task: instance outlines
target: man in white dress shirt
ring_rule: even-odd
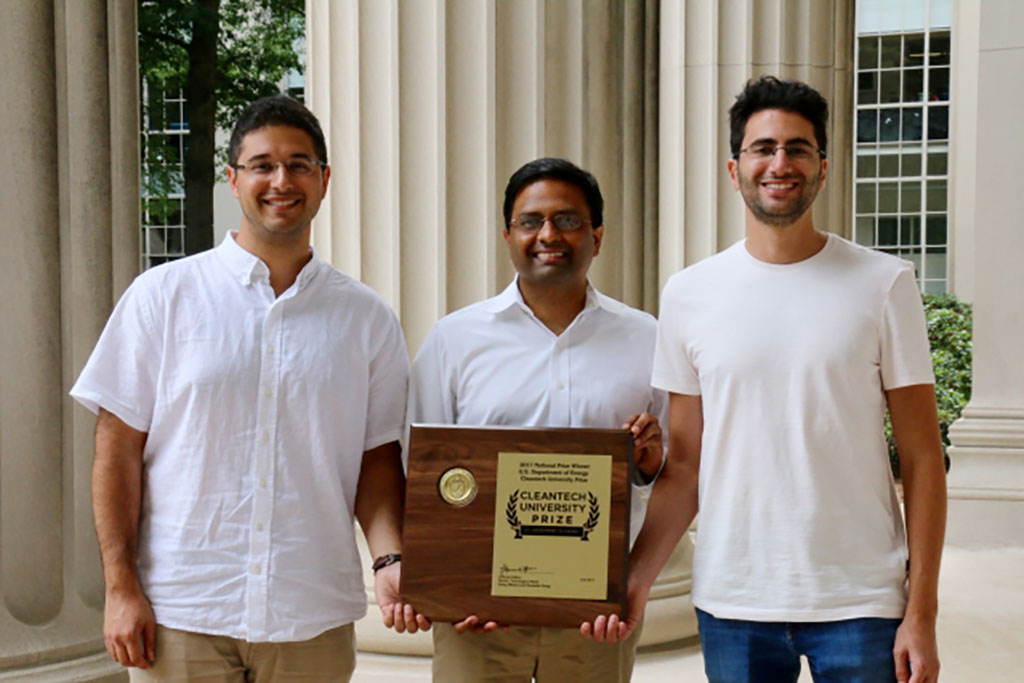
[[[667,396],[649,385],[656,326],[654,318],[599,293],[586,279],[591,260],[598,254],[604,230],[602,196],[593,176],[565,160],[546,158],[527,163],[512,176],[505,191],[503,235],[518,276],[501,294],[446,316],[433,327],[414,361],[408,419],[412,422],[470,425],[626,428],[636,437],[636,460],[646,486],[662,465],[663,452],[659,420],[664,414]],[[434,680],[447,683],[514,682],[624,682],[630,679],[639,629],[628,640],[609,647],[583,639],[577,629],[511,627],[505,630],[472,616],[457,624],[434,624]],[[642,491],[633,493],[631,540],[637,534],[645,512]]]
[[[282,95],[256,101],[245,110],[233,130],[227,175],[244,214],[239,228],[214,249],[152,269],[139,276],[120,299],[71,395],[98,415],[92,499],[106,585],[104,636],[109,654],[130,670],[132,680],[349,680],[354,666],[354,622],[367,611],[360,563],[352,520],[358,519],[375,558],[376,592],[385,623],[401,631],[427,627],[426,621],[398,600],[401,503],[404,485],[399,444],[407,395],[408,363],[402,333],[394,314],[373,291],[322,262],[310,246],[310,225],[328,186],[327,148],[318,121],[304,106]]]

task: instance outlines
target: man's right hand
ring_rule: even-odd
[[[642,584],[631,575],[629,583],[627,598],[627,610],[626,619],[620,619],[618,614],[603,615],[599,616],[592,622],[585,622],[581,624],[579,631],[583,638],[597,642],[614,644],[626,640],[632,632],[639,624],[643,615],[649,596],[651,585]]]
[[[491,621],[481,622],[478,616],[471,615],[461,621],[453,623],[454,630],[458,633],[472,632],[477,633],[489,632],[500,628],[507,631],[510,627],[507,625],[503,625],[495,621]]]
[[[121,666],[148,669],[156,659],[156,626],[155,615],[149,602],[140,589],[122,591],[107,591],[104,615],[104,638],[107,651]]]

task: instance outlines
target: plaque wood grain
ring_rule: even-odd
[[[511,625],[542,625],[574,628],[600,615],[614,613],[624,616],[628,565],[628,545],[633,439],[625,430],[566,428],[525,429],[505,427],[475,427],[412,425],[410,434],[409,459],[403,530],[403,553],[400,589],[402,600],[433,621],[458,621],[470,615]],[[612,480],[607,585],[607,600],[491,596],[491,576],[494,532],[497,461],[499,452],[604,454],[612,456]],[[472,473],[479,489],[474,500],[463,508],[450,505],[441,498],[438,487],[441,476],[452,467],[463,467]]]

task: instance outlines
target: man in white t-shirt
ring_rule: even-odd
[[[366,613],[366,598],[352,520],[358,519],[375,560],[377,598],[386,625],[412,632],[429,625],[398,599],[401,507],[404,483],[399,444],[407,395],[408,361],[402,333],[393,312],[373,291],[322,262],[310,246],[310,223],[325,193],[330,173],[324,137],[316,117],[299,103],[283,95],[258,100],[243,112],[232,134],[227,178],[242,210],[241,226],[214,249],[152,269],[139,276],[122,296],[70,394],[98,415],[93,476],[93,507],[106,587],[104,637],[109,654],[129,669],[132,680],[289,680],[348,681],[355,666],[354,621]]]
[[[612,641],[629,632],[659,570],[699,509],[693,587],[707,675],[711,681],[796,681],[804,654],[816,680],[934,682],[938,669],[935,629],[938,573],[945,522],[945,481],[925,321],[912,265],[815,229],[810,208],[826,178],[826,100],[806,84],[765,77],[749,82],[731,109],[731,180],[746,202],[746,239],[670,278],[662,296],[652,384],[670,392],[669,455],[650,501],[647,520],[631,556],[631,615],[625,624],[603,624],[595,636]],[[905,528],[889,467],[882,423],[887,406],[900,452],[907,522]]]
[[[501,294],[447,315],[433,327],[414,360],[408,415],[410,422],[469,425],[628,428],[635,436],[637,466],[644,479],[633,484],[631,541],[637,535],[644,513],[644,493],[664,461],[659,419],[665,419],[666,393],[651,387],[649,380],[656,333],[655,318],[599,293],[586,276],[603,238],[603,200],[595,177],[563,159],[545,158],[529,162],[512,175],[505,190],[503,235],[518,276]],[[626,683],[631,677],[639,631],[610,648],[584,640],[576,629],[525,627],[498,629],[494,622],[480,624],[474,615],[457,624],[434,624],[433,680],[446,683],[476,683],[483,681],[558,683]]]

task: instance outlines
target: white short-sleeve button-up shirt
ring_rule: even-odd
[[[649,412],[657,416],[665,432],[667,425],[667,393],[651,387],[650,380],[657,325],[653,316],[605,296],[589,285],[584,309],[561,335],[556,335],[537,318],[522,298],[516,279],[500,295],[466,307],[443,318],[432,328],[414,360],[408,412],[409,422],[482,426],[571,427],[620,428],[633,413]],[[631,543],[636,539],[644,518],[649,487],[635,487],[631,505]]]
[[[140,580],[160,624],[190,631],[225,635],[253,642],[305,640],[362,616],[367,606],[352,523],[362,453],[402,436],[409,366],[403,336],[393,312],[373,291],[312,256],[291,287],[275,299],[266,264],[236,244],[230,233],[216,249],[142,273],[123,295],[70,394],[95,413],[101,406],[147,434],[138,557]]]

